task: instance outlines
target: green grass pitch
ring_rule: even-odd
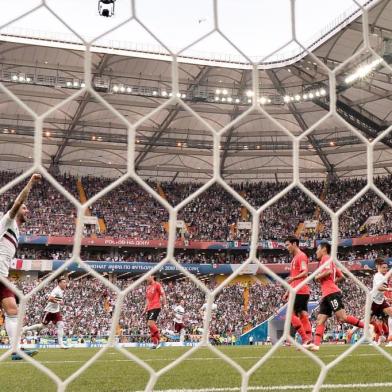
[[[153,388],[157,391],[187,389],[202,392],[217,388],[219,392],[234,392],[241,386],[241,377],[234,369],[207,348],[201,348],[181,364],[164,374]],[[354,392],[363,391],[392,392],[392,363],[370,346],[362,345],[331,370],[325,381],[328,384],[345,384],[344,387],[323,389],[324,390]],[[78,392],[120,392],[143,391],[150,377],[146,371],[114,349],[110,349],[78,378],[70,384],[67,391]],[[282,347],[275,352],[273,357],[254,373],[249,383],[254,391],[268,390],[267,387],[274,386],[274,391],[311,391],[311,387],[299,389],[298,385],[311,385],[316,382],[320,369],[313,361],[293,347]],[[46,376],[25,361],[12,361],[8,359],[0,363],[1,391],[24,392],[51,392],[57,390],[55,384]],[[78,349],[74,348],[66,351],[58,349],[41,350],[35,358],[58,375],[62,379],[68,377],[96,353],[99,349]],[[189,348],[162,348],[158,350],[151,350],[143,348],[128,349],[156,370],[166,366],[185,352]],[[255,347],[238,346],[219,348],[246,370],[256,363],[270,348],[265,346]],[[334,346],[324,345],[317,355],[327,364],[347,349],[347,346]],[[366,384],[362,388],[352,384]]]

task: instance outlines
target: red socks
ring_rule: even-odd
[[[314,340],[314,344],[318,346],[320,346],[320,345],[322,341],[325,329],[325,325],[321,324],[323,325],[317,325],[316,327]]]
[[[156,325],[154,325],[149,327],[150,330],[151,340],[153,344],[158,344],[160,340],[160,336],[159,331]]]
[[[302,343],[305,343],[309,339],[307,335],[299,317],[294,314],[292,316],[291,323],[293,327],[294,327],[301,337],[302,341]]]
[[[312,329],[311,324],[307,315],[301,314],[300,319],[300,320],[302,324],[308,339],[310,340],[312,336]]]
[[[364,328],[364,323],[355,317],[353,316],[347,316],[346,321],[346,323],[350,324],[354,326],[356,326],[360,328]]]

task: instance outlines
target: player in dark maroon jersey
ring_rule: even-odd
[[[320,283],[322,296],[320,304],[320,308],[317,320],[317,324],[313,343],[310,343],[304,346],[312,351],[318,351],[323,338],[326,321],[332,316],[333,312],[340,323],[346,323],[360,328],[364,328],[364,323],[357,318],[346,314],[342,300],[342,295],[341,291],[336,284],[344,279],[343,273],[338,269],[333,261],[330,261],[329,265],[327,265],[315,276],[315,280]],[[319,244],[316,253],[317,258],[319,261],[319,266],[327,263],[331,258],[331,245],[327,242],[323,242]]]

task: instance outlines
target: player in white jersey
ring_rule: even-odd
[[[372,303],[371,308],[372,316],[377,319],[381,319],[387,316],[392,317],[392,309],[391,305],[387,301],[385,294],[387,292],[391,292],[392,288],[388,287],[388,283],[385,279],[385,276],[388,271],[388,265],[387,261],[381,258],[376,258],[375,263],[377,270],[373,278],[373,286],[372,291],[374,291],[372,298]]]
[[[203,318],[203,324],[204,322],[204,318],[206,317],[208,304],[205,302],[200,309],[200,312]],[[211,313],[208,322],[209,323],[211,322],[212,318],[217,310],[217,305],[214,301],[211,306]],[[204,327],[200,327],[202,328],[198,328],[198,332],[201,334],[205,333],[204,332]]]
[[[44,310],[44,314],[41,323],[32,325],[33,326],[27,326],[23,328],[23,333],[35,330],[39,331],[49,324],[51,322],[55,325],[57,329],[58,343],[61,349],[65,349],[70,348],[63,343],[64,329],[64,324],[60,310],[60,305],[64,305],[64,292],[67,286],[67,278],[62,276],[57,279],[58,285],[53,289],[49,295],[47,304]]]
[[[174,320],[173,318],[174,324],[174,329],[176,333],[179,333],[180,337],[180,343],[184,343],[185,333],[185,329],[184,322],[185,308],[184,310],[185,301],[180,299],[180,303],[174,307],[173,312],[174,310]]]
[[[34,184],[38,182],[41,178],[41,174],[33,174],[28,183],[13,202],[9,203],[7,210],[0,220],[0,275],[5,281],[8,278],[11,261],[14,257],[18,246],[19,236],[19,229],[27,220],[28,210],[25,204],[31,189]],[[0,281],[0,301],[2,309],[5,315],[5,327],[11,343],[18,339],[17,332],[17,326],[18,308],[15,294],[7,285]],[[12,353],[12,360],[19,360],[23,358],[16,353]],[[38,351],[30,350],[24,350],[25,354],[32,356]]]

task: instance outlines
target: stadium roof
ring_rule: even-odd
[[[69,0],[65,2],[47,0],[47,4],[56,16],[44,7],[39,7],[41,0],[19,0],[6,15],[0,16],[0,25],[5,25],[1,31],[4,39],[11,41],[77,49],[83,50],[84,41],[92,42],[92,50],[99,52],[164,60],[169,60],[172,53],[178,54],[179,61],[237,68],[252,68],[248,61],[259,62],[264,67],[282,66],[297,61],[306,54],[305,49],[313,50],[348,24],[362,13],[361,6],[368,9],[376,0],[331,0],[327,3],[322,0],[297,0],[292,11],[290,1],[286,0],[278,2],[263,2],[256,0],[245,0],[240,5],[234,0],[227,0],[215,3],[210,0],[200,0],[196,2],[146,0],[137,2],[133,11],[129,0],[115,0],[113,18],[102,18],[97,11],[97,0]],[[16,16],[20,16],[33,7],[39,8],[10,24],[6,24]],[[296,36],[292,35],[292,20],[294,20]]]
[[[371,140],[392,124],[391,85],[391,72],[388,46],[392,37],[392,1],[362,1],[368,9],[369,42],[373,51],[363,50],[363,22],[357,3],[349,2],[357,7],[336,25],[336,19],[322,35],[305,46],[312,48],[313,56],[297,45],[297,57],[288,57],[281,52],[279,62],[263,61],[258,70],[260,105],[274,120],[269,119],[262,111],[243,113],[250,109],[253,98],[252,71],[246,64],[229,60],[219,61],[219,53],[214,50],[216,57],[210,60],[205,52],[195,59],[196,47],[188,59],[178,59],[179,88],[182,101],[211,127],[218,130],[237,118],[237,122],[226,130],[220,142],[221,175],[229,181],[260,180],[290,180],[292,176],[292,142],[286,132],[298,135],[328,114],[330,82],[326,68],[335,69],[345,62],[336,72],[337,112],[340,117],[330,117],[317,125],[312,133],[304,137],[300,144],[300,174],[305,178],[323,178],[329,174],[341,177],[364,175],[366,171],[366,146],[353,131],[352,126],[364,137]],[[1,82],[36,113],[42,114],[74,94],[80,93],[44,118],[43,157],[45,166],[54,170],[82,175],[99,175],[116,177],[127,170],[127,125],[110,111],[98,98],[83,90],[84,76],[84,54],[77,43],[59,39],[58,35],[39,37],[32,24],[21,19],[1,29]],[[133,124],[162,105],[167,104],[136,127],[136,170],[144,178],[184,181],[204,181],[212,175],[212,154],[213,138],[209,129],[179,102],[171,100],[172,80],[172,64],[166,55],[146,51],[145,45],[130,51],[114,39],[110,47],[95,48],[92,57],[93,85],[98,94]],[[34,123],[29,113],[3,92],[0,98],[0,169],[27,169],[32,163]],[[392,164],[390,150],[392,141],[387,138],[375,146],[374,174],[388,174]],[[57,19],[45,9],[36,12],[46,13],[46,27]],[[127,37],[132,30],[126,30],[129,22],[116,31]],[[309,2],[297,0],[299,10]],[[27,30],[21,31],[21,24],[29,26],[30,36]],[[162,13],[162,21],[168,16]],[[251,52],[252,60],[257,53]],[[65,21],[71,25],[72,18]]]

